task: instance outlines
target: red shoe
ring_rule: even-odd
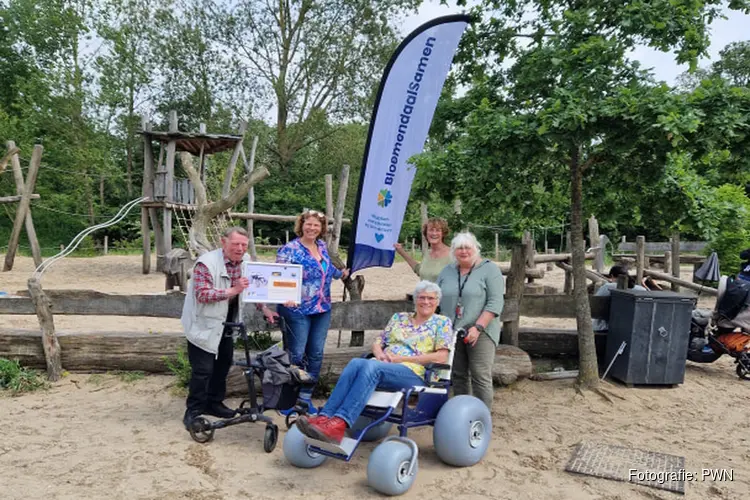
[[[321,424],[330,418],[326,416],[318,414],[310,417],[306,417],[308,423],[313,424]]]
[[[343,439],[347,425],[345,421],[338,417],[329,418],[320,422],[311,422],[311,420],[301,416],[297,421],[297,425],[300,431],[308,437],[316,440],[334,444],[340,444]]]

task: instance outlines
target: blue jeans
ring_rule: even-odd
[[[317,380],[321,371],[324,348],[330,322],[330,312],[308,315],[301,314],[279,304],[277,311],[286,322],[289,328],[285,348],[291,353],[292,363],[305,369],[312,378]]]
[[[342,418],[351,427],[363,410],[372,393],[378,388],[391,391],[395,391],[419,385],[424,385],[424,380],[406,366],[398,363],[388,363],[371,359],[355,358],[350,361],[343,371],[330,397],[321,411],[322,416]]]

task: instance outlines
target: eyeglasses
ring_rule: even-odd
[[[416,301],[434,302],[438,300],[437,297],[427,296],[418,296]]]

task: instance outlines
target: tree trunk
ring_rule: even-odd
[[[571,220],[573,280],[574,284],[573,290],[576,306],[576,318],[579,348],[579,369],[578,382],[581,387],[591,389],[595,388],[599,385],[598,366],[596,353],[595,338],[592,327],[591,312],[586,283],[585,264],[585,251],[583,239],[582,181],[580,146],[576,144],[571,149],[570,161],[571,199]]]

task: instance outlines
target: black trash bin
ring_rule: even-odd
[[[691,313],[695,306],[696,298],[672,292],[658,292],[638,290],[616,290],[611,291],[611,297],[606,362],[607,366],[614,357],[622,343],[627,342],[623,353],[617,357],[609,373],[614,378],[628,384],[639,385],[671,385],[683,383],[689,337]]]

